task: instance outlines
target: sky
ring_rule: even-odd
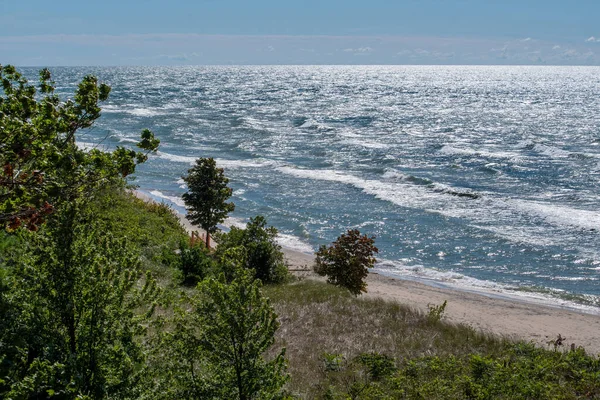
[[[105,0],[101,1],[69,0],[0,0],[0,64],[13,64],[21,66],[123,65],[360,64],[579,65],[600,65],[600,0],[270,0]]]

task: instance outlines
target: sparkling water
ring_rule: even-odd
[[[384,66],[227,66],[211,67],[52,68],[61,96],[72,95],[74,84],[86,74],[96,74],[113,88],[97,126],[78,138],[83,143],[98,143],[107,148],[135,143],[142,128],[151,128],[161,140],[160,151],[138,170],[136,183],[146,192],[184,211],[180,195],[186,191],[181,178],[197,157],[214,157],[229,177],[236,209],[232,216],[240,223],[260,213],[280,231],[282,244],[309,253],[352,227],[375,237],[379,252],[377,269],[388,274],[470,287],[484,287],[505,291],[535,292],[591,305],[600,300],[600,146],[600,67]],[[27,75],[34,76],[36,70],[27,68]]]

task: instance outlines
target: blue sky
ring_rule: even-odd
[[[170,65],[225,64],[507,64],[600,65],[600,0],[520,0],[409,0],[320,0],[288,1],[259,0],[253,1],[231,0],[129,0],[79,1],[66,0],[46,1],[32,0],[14,1],[0,0],[0,62],[21,65]]]

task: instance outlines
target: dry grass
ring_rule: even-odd
[[[471,353],[496,353],[502,350],[508,342],[500,338],[476,332],[473,328],[432,321],[425,315],[406,306],[377,299],[354,298],[347,291],[322,282],[307,279],[286,285],[268,286],[263,289],[266,296],[270,298],[281,323],[274,348],[286,347],[291,377],[289,389],[302,398],[313,398],[317,392],[321,392],[327,380],[323,353],[340,354],[348,361],[363,353],[378,352],[401,360],[423,356],[452,354],[456,356]]]

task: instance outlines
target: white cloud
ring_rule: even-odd
[[[347,48],[342,51],[346,52],[350,52],[356,54],[364,54],[372,52],[374,50],[370,47],[362,47],[358,48]]]
[[[600,38],[598,38],[598,39],[593,36],[590,37],[584,41],[588,42],[600,42]]]
[[[551,48],[554,50],[560,50],[561,48],[561,46],[560,45],[556,45]]]
[[[528,42],[532,40],[532,39],[531,37],[528,37],[523,39],[519,40],[522,42]]]

